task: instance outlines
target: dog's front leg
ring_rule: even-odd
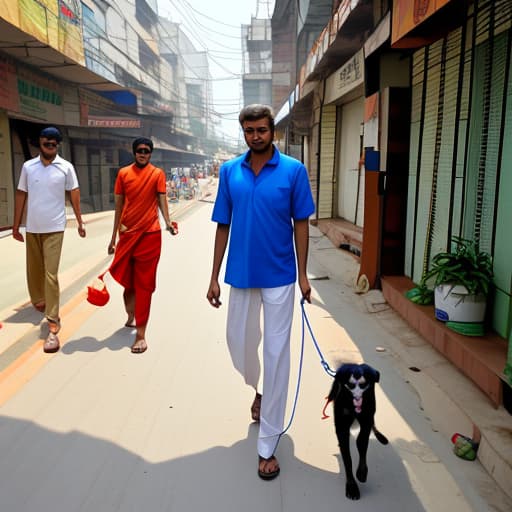
[[[350,452],[350,430],[348,429],[342,432],[337,432],[340,450],[345,470],[346,480],[346,497],[353,500],[356,500],[360,499],[360,492],[354,477],[352,467],[352,460]]]
[[[367,462],[367,452],[371,427],[365,423],[365,425],[360,427],[360,431],[358,435],[356,443],[359,455],[359,463],[358,468],[356,472],[357,479],[361,482],[366,482],[367,478],[368,471]]]

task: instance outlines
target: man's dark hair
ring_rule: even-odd
[[[242,109],[239,115],[239,122],[242,127],[244,121],[254,121],[266,118],[269,120],[269,125],[271,130],[274,131],[274,113],[272,107],[268,105],[260,104],[252,104],[247,106]]]
[[[49,140],[55,140],[59,144],[62,140],[62,135],[58,128],[57,128],[53,126],[49,126],[41,130],[40,134],[39,135],[40,138],[45,138]]]
[[[139,137],[134,140],[132,144],[132,148],[134,155],[139,145],[145,145],[149,146],[150,150],[153,151],[153,143],[151,139],[144,137]]]

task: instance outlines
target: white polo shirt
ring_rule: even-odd
[[[27,192],[27,206],[26,231],[33,233],[46,233],[64,231],[66,225],[65,192],[78,188],[78,182],[75,170],[71,163],[57,155],[51,164],[45,166],[39,156],[25,162],[22,168],[18,186],[18,189]]]

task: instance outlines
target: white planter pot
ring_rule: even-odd
[[[482,295],[469,294],[468,290],[463,286],[458,285],[454,286],[450,284],[445,284],[435,287],[434,291],[435,309],[435,315],[438,320],[443,321],[474,323],[479,323],[484,322],[486,306],[486,297]]]

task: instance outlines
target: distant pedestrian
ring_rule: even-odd
[[[62,139],[60,131],[54,127],[47,127],[40,132],[39,141],[39,156],[25,162],[22,168],[15,199],[15,206],[12,236],[21,243],[25,241],[19,229],[26,204],[26,260],[28,289],[31,301],[36,309],[45,314],[49,328],[49,333],[43,345],[44,352],[52,353],[59,350],[60,343],[57,335],[61,327],[59,311],[60,295],[58,272],[66,220],[65,200],[67,191],[78,225],[78,235],[85,238],[86,232],[81,216],[79,186],[75,170],[72,164],[58,155],[58,149]]]
[[[279,152],[273,144],[274,128],[274,116],[271,108],[264,105],[250,105],[241,110],[239,119],[249,150],[244,154],[221,165],[218,192],[211,220],[217,222],[212,272],[207,297],[212,306],[219,308],[221,294],[218,277],[229,238],[229,245],[225,282],[231,285],[227,321],[227,341],[234,366],[256,393],[251,409],[252,419],[260,422],[257,450],[259,455],[258,474],[262,479],[269,480],[279,475],[280,467],[274,454],[283,428],[290,367],[290,339],[297,275],[302,297],[309,302],[311,290],[306,271],[309,237],[309,217],[315,210],[306,168],[302,163]],[[260,368],[258,349],[261,339],[260,312],[263,305],[263,378],[262,395],[258,391]]]
[[[147,350],[146,329],[149,317],[152,295],[156,287],[156,273],[161,251],[161,229],[157,210],[161,211],[168,231],[174,235],[176,232],[170,220],[166,190],[166,177],[164,171],[150,163],[153,146],[151,139],[141,137],[134,140],[132,145],[135,162],[119,170],[115,184],[115,214],[112,238],[108,248],[108,254],[116,253],[109,270],[114,279],[124,287],[123,299],[127,315],[126,327],[136,327],[136,337],[131,349],[132,353],[142,353]],[[116,247],[116,237],[119,232],[119,241]]]

